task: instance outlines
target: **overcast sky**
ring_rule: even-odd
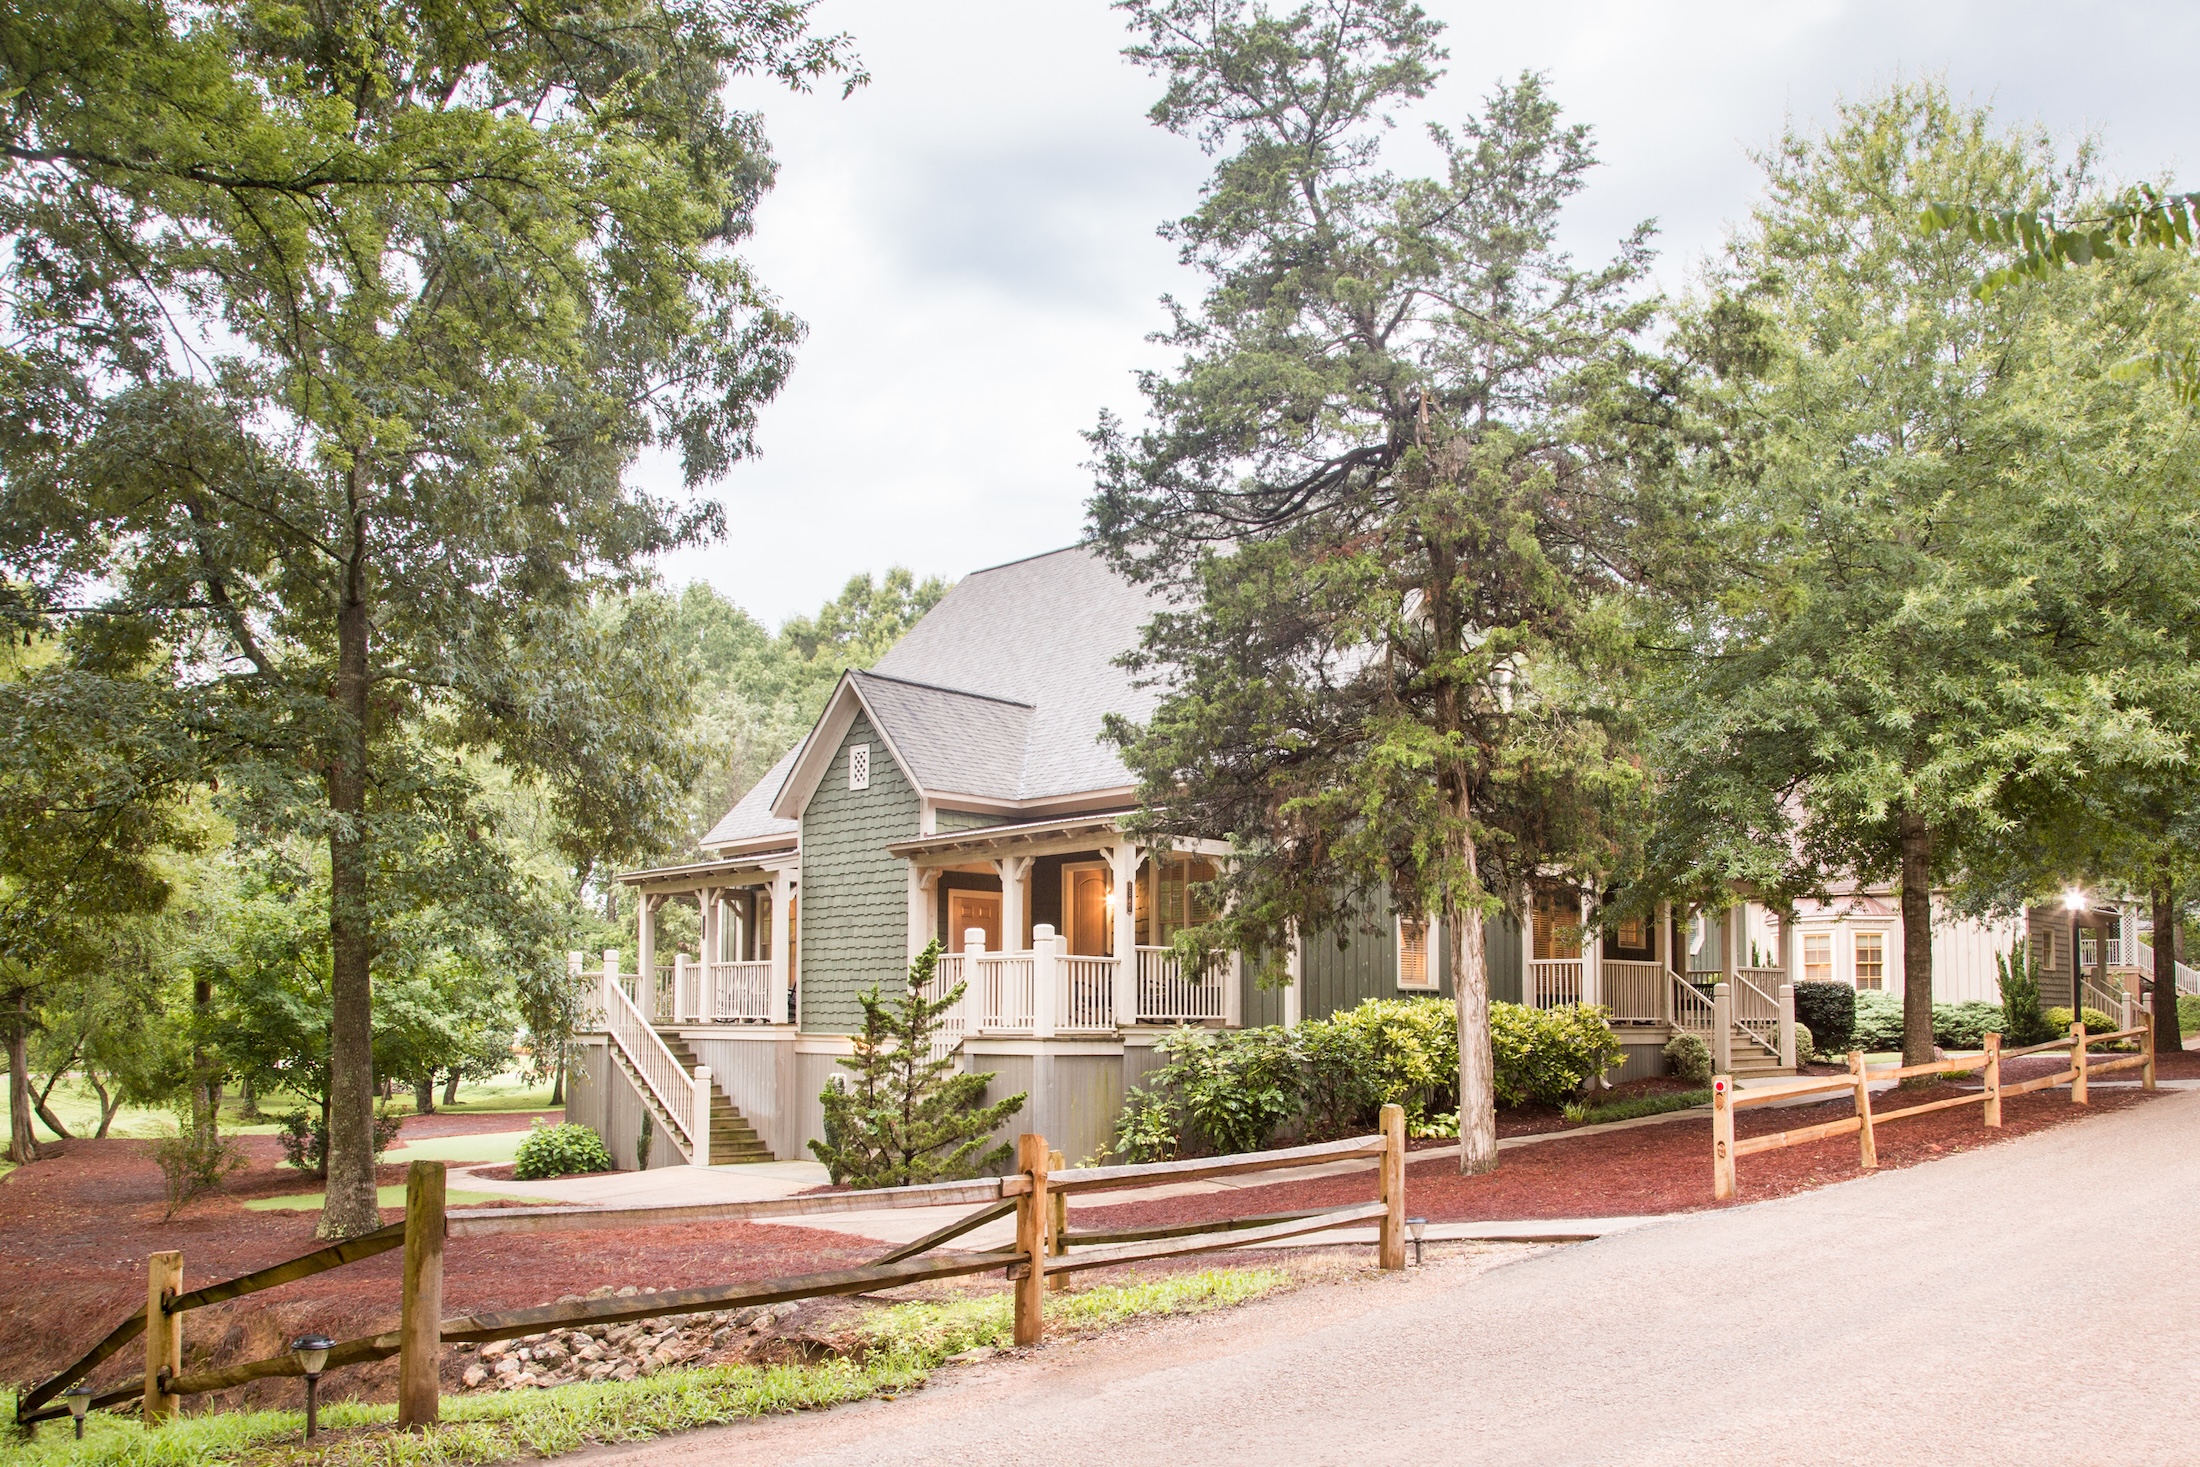
[[[664,563],[672,583],[706,579],[770,624],[817,607],[853,574],[898,565],[951,577],[1075,541],[1089,484],[1081,433],[1104,406],[1136,416],[1133,370],[1166,360],[1145,338],[1161,323],[1158,296],[1197,291],[1154,228],[1190,208],[1207,165],[1196,149],[1145,122],[1157,85],[1118,56],[1125,32],[1103,0],[821,0],[817,23],[851,33],[875,80],[849,99],[743,90],[763,110],[781,170],[748,253],[763,281],[810,327],[789,386],[762,414],[761,454],[708,489],[726,504],[729,537]],[[1475,3],[1423,0],[1448,26],[1449,74],[1420,117],[1462,118],[1498,77],[1540,69],[1569,115],[1594,126],[1602,165],[1568,217],[1569,245],[1592,257],[1639,218],[1660,221],[1665,285],[1677,288],[1756,193],[1752,148],[1896,77],[1935,74],[2011,119],[2100,134],[2120,177],[2182,171],[2200,148],[2200,112],[2190,100],[2200,9],[2169,4],[1931,3]],[[677,470],[653,460],[636,470],[652,486],[672,487]]]

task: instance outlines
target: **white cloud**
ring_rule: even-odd
[[[671,580],[705,578],[769,621],[813,608],[852,574],[896,564],[952,575],[1073,541],[1088,488],[1080,433],[1104,406],[1136,413],[1132,370],[1167,360],[1145,337],[1162,323],[1159,295],[1197,290],[1154,229],[1190,207],[1207,166],[1195,148],[1144,121],[1156,83],[1117,56],[1125,34],[1103,0],[825,0],[818,23],[852,32],[876,81],[847,101],[744,87],[742,104],[762,107],[782,170],[749,253],[761,277],[811,327],[790,386],[762,415],[762,455],[708,490],[727,504],[729,538],[665,563]],[[1424,116],[1457,119],[1501,76],[1541,69],[1569,114],[1594,125],[1604,164],[1571,215],[1568,242],[1592,257],[1641,217],[1659,218],[1669,286],[1746,210],[1756,185],[1747,150],[1899,75],[1937,74],[2017,120],[2106,133],[2110,164],[2132,177],[2172,170],[2198,133],[2184,73],[2200,36],[2200,15],[2170,5],[1767,3],[1625,0],[1532,6],[1428,2],[1449,25],[1450,74]],[[677,469],[653,459],[636,472],[653,487],[669,487]]]

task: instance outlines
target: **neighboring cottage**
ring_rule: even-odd
[[[1289,959],[1290,987],[1264,991],[1241,962],[1185,975],[1168,947],[1175,932],[1202,919],[1193,891],[1229,853],[1220,841],[1156,850],[1122,833],[1135,781],[1100,732],[1106,715],[1148,716],[1156,698],[1118,665],[1158,603],[1078,546],[967,575],[872,670],[845,674],[809,737],[742,797],[703,840],[711,860],[622,876],[638,895],[641,980],[607,968],[599,1013],[579,1039],[567,1114],[599,1129],[622,1166],[697,1159],[728,1160],[806,1157],[866,987],[897,982],[928,940],[943,943],[942,984],[968,984],[952,1036],[969,1068],[996,1073],[995,1093],[1030,1092],[1016,1127],[1044,1133],[1074,1159],[1106,1148],[1126,1088],[1156,1066],[1155,1042],[1177,1024],[1286,1024],[1398,994],[1449,995],[1446,934],[1378,912],[1365,929],[1309,936]],[[1653,1073],[1674,1028],[1696,1029],[1737,1073],[1766,1072],[1794,1064],[1778,988],[1806,957],[1781,957],[1776,929],[1762,907],[1626,924],[1582,948],[1589,906],[1571,886],[1543,885],[1523,919],[1489,925],[1491,995],[1544,1007],[1585,1000],[1606,1005],[1630,1054],[1625,1074]],[[668,901],[700,909],[700,953],[660,953],[655,916]],[[634,1154],[646,1111],[654,1139],[648,1158]],[[1724,1024],[1709,990],[1726,980]],[[1870,952],[1860,926],[1844,952]]]

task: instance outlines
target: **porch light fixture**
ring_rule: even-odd
[[[83,1440],[86,1417],[94,1394],[89,1384],[81,1381],[63,1392],[63,1398],[68,1410],[74,1421],[75,1439]]]
[[[291,1353],[303,1372],[306,1384],[306,1412],[305,1439],[311,1441],[317,1434],[317,1382],[335,1342],[322,1335],[311,1334],[298,1337],[292,1342]]]
[[[1421,1267],[1423,1258],[1423,1244],[1427,1223],[1423,1216],[1405,1219],[1415,1250],[1415,1267]]]

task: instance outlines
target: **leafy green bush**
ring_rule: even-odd
[[[1797,1021],[1809,1028],[1817,1045],[1829,1054],[1844,1054],[1852,1045],[1856,1016],[1856,990],[1845,982],[1804,982],[1793,985]]]
[[[529,1180],[612,1170],[613,1161],[601,1137],[589,1126],[573,1123],[545,1126],[538,1117],[533,1128],[515,1149],[514,1178]]]
[[[1816,1062],[1819,1057],[1813,1033],[1807,1025],[1799,1022],[1795,1025],[1796,1061],[1798,1066],[1806,1065]]]
[[[1381,1105],[1395,1103],[1404,1108],[1410,1129],[1443,1109],[1456,1110],[1458,1058],[1456,1009],[1451,1001],[1438,998],[1365,1000],[1359,1007],[1300,1025],[1292,1036],[1304,1064],[1303,1101],[1306,1133],[1312,1137],[1361,1133],[1376,1126]]]
[[[1625,1056],[1602,1007],[1574,1005],[1539,1010],[1503,1002],[1490,1005],[1495,1093],[1499,1105],[1516,1106],[1532,1101],[1556,1106],[1575,1096],[1585,1084],[1620,1062]]]
[[[1873,990],[1862,990],[1855,993],[1856,1017],[1850,1047],[1868,1053],[1900,1050],[1903,1043],[1904,1024],[1901,998],[1891,993]]]
[[[1712,1077],[1712,1058],[1708,1045],[1699,1035],[1684,1031],[1673,1035],[1662,1050],[1671,1077],[1692,1085],[1706,1085]]]
[[[292,1111],[280,1117],[277,1141],[288,1165],[317,1177],[326,1177],[327,1124],[324,1119],[304,1111]],[[372,1142],[375,1162],[380,1163],[384,1153],[396,1140],[402,1128],[404,1116],[378,1106],[373,1118]]]
[[[1936,1044],[1949,1049],[1975,1050],[1983,1048],[1985,1034],[2003,1032],[2007,1017],[2002,1005],[1973,1000],[1955,1004],[1936,1004],[1933,1008],[1933,1031]]]
[[[2051,1037],[2068,1037],[2073,1020],[2071,1009],[2062,1005],[2046,1009],[2044,1016]],[[2089,1035],[2117,1032],[2119,1025],[2114,1017],[2091,1007],[2084,1009],[2083,1022]]]
[[[217,1125],[196,1126],[188,1106],[178,1111],[176,1134],[155,1139],[152,1154],[163,1175],[167,1203],[165,1216],[171,1218],[196,1197],[218,1189],[226,1178],[249,1165],[239,1143],[220,1134]]]
[[[2009,953],[1996,955],[1999,988],[2004,1014],[2004,1040],[2014,1048],[2046,1042],[2055,1037],[2042,1012],[2039,985],[2039,967],[2030,959],[2028,943],[2019,941]]]
[[[1162,1039],[1157,1046],[1170,1061],[1129,1092],[1117,1126],[1116,1153],[1134,1160],[1161,1160],[1184,1156],[1237,1153],[1262,1149],[1279,1127],[1301,1113],[1305,1083],[1302,1063],[1290,1032],[1279,1026],[1220,1032],[1185,1025]]]
[[[2177,1010],[2180,1034],[2189,1037],[2200,1032],[2200,995],[2181,995],[2177,998]]]

